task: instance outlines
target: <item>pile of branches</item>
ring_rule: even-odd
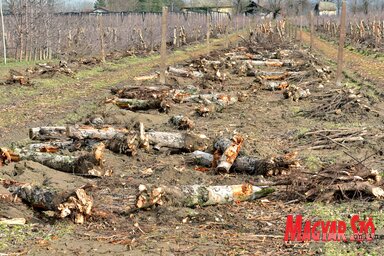
[[[305,116],[313,118],[317,118],[326,120],[331,119],[331,120],[340,119],[340,117],[348,118],[347,117],[348,114],[362,116],[366,116],[367,112],[371,112],[377,114],[379,113],[369,106],[368,99],[361,93],[355,91],[351,89],[336,89],[338,90],[333,90],[323,95],[317,96],[320,100],[320,105],[311,110],[304,112]]]
[[[365,142],[367,137],[374,136],[368,132],[366,128],[358,129],[350,129],[334,129],[312,130],[307,132],[301,135],[299,138],[300,139],[306,140],[306,146],[308,146],[308,149],[314,150],[329,149],[336,149],[342,147],[348,149],[347,145],[354,145],[358,143],[362,143]]]
[[[316,173],[302,172],[301,174],[291,178],[292,185],[290,187],[290,193],[294,194],[296,197],[299,196],[306,201],[310,201],[329,202],[339,200],[346,200],[368,198],[375,199],[373,198],[384,199],[384,193],[381,173],[376,170],[368,168],[361,163],[353,164],[337,164],[331,165],[322,169]]]

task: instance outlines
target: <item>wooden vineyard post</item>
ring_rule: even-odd
[[[7,62],[6,49],[5,32],[4,23],[3,11],[2,0],[0,3],[0,11],[2,26],[2,36],[3,48],[4,64],[8,63]]]
[[[101,60],[104,64],[105,60],[105,53],[104,36],[103,19],[101,15],[99,15],[97,16],[99,29],[100,47],[100,54]]]
[[[207,53],[208,51],[207,55],[209,55],[210,51],[210,15],[208,11],[207,12],[206,20],[207,30],[206,38],[207,48]]]
[[[226,25],[225,32],[225,48],[229,48],[229,31],[230,21],[229,19]]]
[[[160,55],[161,53],[160,74],[160,83],[164,85],[166,81],[165,75],[166,69],[166,64],[167,60],[166,53],[167,30],[167,21],[168,11],[168,7],[163,7],[162,11],[161,28],[161,35],[162,37],[161,42]]]
[[[303,39],[302,41],[303,25],[303,16],[302,18],[303,12],[303,5],[301,2],[300,11],[300,31],[299,36],[300,44],[300,48],[302,48],[302,43]]]
[[[342,5],[342,9],[340,23],[340,32],[339,45],[338,52],[337,67],[336,80],[336,84],[337,86],[341,86],[342,79],[343,61],[344,47],[346,32],[345,25],[346,27],[346,2],[347,1],[343,0]]]
[[[314,15],[312,10],[309,15],[310,31],[310,49],[311,53],[313,51],[314,43]]]

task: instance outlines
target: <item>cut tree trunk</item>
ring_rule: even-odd
[[[171,67],[168,68],[168,73],[169,73],[176,76],[186,77],[199,78],[204,77],[204,74],[202,72],[196,71],[190,71],[183,69]]]
[[[164,147],[183,150],[190,152],[197,150],[205,150],[208,146],[209,141],[207,137],[201,134],[187,133],[179,133],[163,132],[149,131],[151,132],[146,132],[146,136],[148,136],[149,143],[159,148]]]
[[[120,98],[133,99],[147,100],[154,99],[162,99],[166,97],[170,90],[170,88],[166,86],[155,86],[147,87],[142,86],[138,87],[126,87],[120,88],[122,87],[113,88],[112,87],[111,92]]]
[[[162,204],[188,207],[205,206],[221,204],[225,204],[242,201],[249,201],[266,196],[275,191],[271,188],[253,186],[249,184],[241,184],[243,185],[221,186],[214,186],[194,185],[177,187],[175,186],[150,186],[140,185],[136,205],[140,210]]]
[[[195,123],[190,119],[181,115],[176,115],[178,116],[174,116],[168,121],[172,124],[178,128],[178,129],[183,130],[193,129],[195,127]]]
[[[134,78],[135,81],[145,81],[157,79],[160,76],[157,74],[152,74],[150,75],[135,77]]]
[[[88,139],[99,140],[109,140],[113,138],[116,134],[123,134],[128,133],[128,130],[124,128],[119,128],[109,127],[98,129],[91,126],[81,126],[79,127],[67,127],[67,131],[66,133],[68,137],[80,140]]]
[[[178,93],[173,96],[173,100],[179,103],[186,102],[194,102],[208,104],[216,103],[224,106],[231,105],[237,102],[238,98],[234,96],[227,95],[221,94],[204,94],[194,95]]]
[[[92,152],[82,153],[78,156],[66,155],[62,155],[49,153],[45,153],[25,150],[19,150],[21,151],[16,153],[20,160],[28,160],[36,162],[56,170],[81,175],[93,176],[97,177],[106,176],[110,176],[111,173],[109,171],[105,171],[103,167],[103,153],[105,146],[103,143],[95,144]]]
[[[239,153],[242,146],[244,140],[242,136],[240,135],[235,135],[232,140],[230,144],[226,148],[222,150],[223,154],[219,160],[216,170],[220,172],[226,172],[228,173]]]
[[[109,140],[107,144],[107,148],[112,151],[119,154],[124,154],[132,156],[134,156],[137,154],[138,142],[137,138],[137,134],[133,134],[129,133],[127,134],[117,133],[113,138]]]
[[[132,111],[139,110],[160,109],[164,108],[163,107],[163,103],[161,99],[150,99],[146,100],[132,99],[121,98],[117,98],[110,101],[119,107],[123,109],[132,110]]]
[[[29,131],[29,138],[32,140],[43,140],[60,139],[66,137],[66,133],[67,129],[65,126],[60,126],[56,127],[42,127],[30,128]]]
[[[272,157],[265,159],[258,159],[253,157],[247,156],[238,156],[231,167],[230,171],[235,172],[239,172],[246,173],[252,175],[265,175],[267,176],[279,174],[300,166],[295,154],[287,154],[287,155],[276,157]],[[215,160],[213,155],[208,153],[199,151],[196,151],[191,154],[190,159],[197,165],[198,165],[210,168],[216,166]]]
[[[74,219],[75,223],[82,224],[85,216],[90,216],[93,204],[93,199],[86,194],[85,190],[81,188],[74,191],[59,191],[55,189],[47,187],[41,187],[25,183],[21,183],[8,180],[0,180],[0,183],[12,193],[37,210],[48,211],[54,211],[62,218],[70,216]]]

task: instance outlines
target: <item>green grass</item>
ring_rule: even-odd
[[[348,238],[352,233],[350,225],[350,216],[357,214],[360,216],[360,220],[363,220],[368,217],[372,217],[376,230],[376,234],[384,234],[384,212],[380,208],[381,202],[379,201],[370,202],[358,201],[350,201],[350,202],[326,204],[322,203],[310,203],[305,206],[308,215],[315,217],[324,221],[342,220],[346,222],[347,228],[346,237]],[[376,241],[359,243],[353,242],[344,243],[338,242],[326,242],[324,245],[323,251],[325,255],[382,255],[382,249],[384,245],[384,240],[374,240]]]
[[[72,233],[74,229],[74,225],[64,221],[59,222],[50,228],[51,229],[42,228],[33,224],[19,225],[13,225],[11,226],[0,224],[0,252],[4,252],[9,251],[16,249],[20,249],[26,244],[39,240],[51,240],[56,238],[60,238],[67,234]]]

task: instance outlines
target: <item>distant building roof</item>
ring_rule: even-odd
[[[92,12],[91,10],[91,13],[107,13],[111,12],[107,9],[102,7],[97,7],[99,8],[95,8]]]
[[[320,1],[318,4],[318,9],[320,12],[323,11],[335,11],[337,10],[336,5],[335,3],[330,2]]]
[[[218,0],[214,1],[204,0],[192,0],[194,1],[190,1],[182,6],[182,8],[186,9],[197,8],[233,8],[234,6],[233,1],[229,0]]]

